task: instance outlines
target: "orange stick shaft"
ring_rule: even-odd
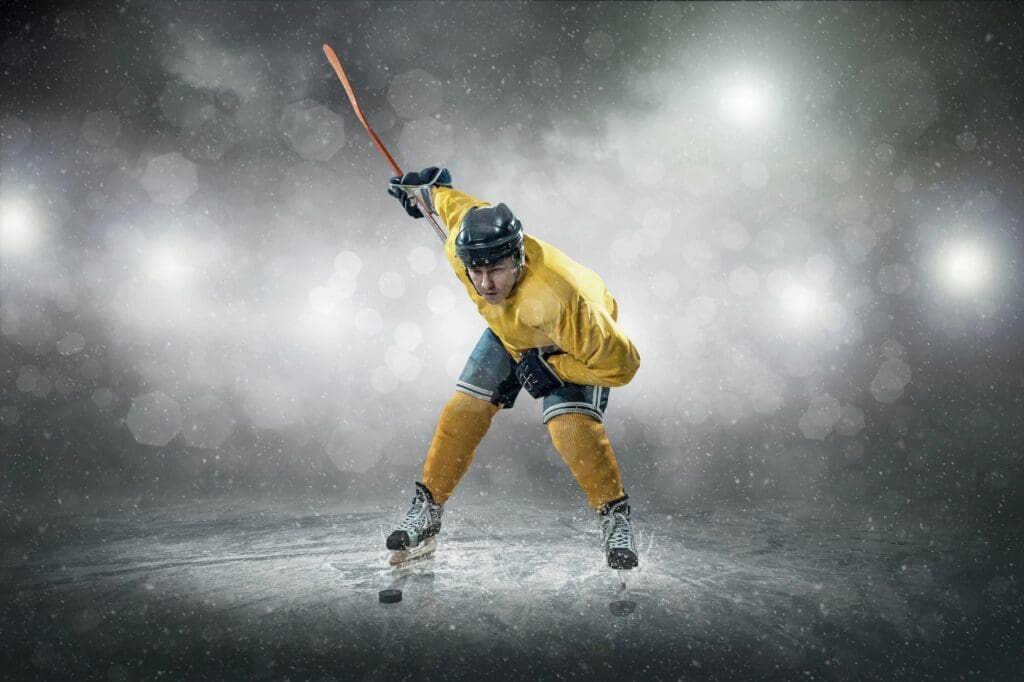
[[[339,79],[358,118],[369,135],[389,164],[396,175],[401,176],[403,172],[370,125],[362,111],[349,80],[335,52],[328,44],[323,44],[323,51]]]
[[[350,82],[335,52],[328,44],[323,44],[323,50],[327,58],[341,82],[356,115],[376,146],[388,162],[396,176],[402,176],[404,173],[368,122],[360,107]],[[423,215],[427,217],[440,239],[446,242],[446,234],[437,221],[424,204],[423,200],[417,197],[416,201]]]

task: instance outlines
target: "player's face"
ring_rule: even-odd
[[[514,256],[510,256],[490,265],[467,268],[467,272],[477,291],[489,304],[497,304],[503,301],[511,292],[516,283],[516,269]]]

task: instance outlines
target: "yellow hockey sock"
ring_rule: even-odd
[[[498,405],[457,391],[443,409],[424,465],[422,482],[430,491],[436,504],[444,504],[451,495],[472,461],[476,448],[486,433],[494,416],[501,409]]]
[[[585,493],[593,509],[599,509],[607,502],[621,498],[624,494],[616,458],[602,423],[590,416],[579,413],[569,413],[553,417],[547,424],[553,444]]]

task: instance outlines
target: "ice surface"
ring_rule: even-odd
[[[138,680],[158,675],[277,679],[286,664],[289,678],[322,679],[343,669],[346,678],[631,679],[640,671],[649,679],[762,679],[833,678],[840,669],[865,679],[942,677],[969,664],[994,678],[1022,638],[1011,626],[1021,595],[998,562],[974,565],[971,558],[999,551],[975,534],[927,515],[895,513],[899,501],[846,510],[784,502],[754,510],[726,505],[658,513],[633,505],[641,565],[627,574],[624,591],[601,555],[597,520],[591,511],[562,504],[528,506],[503,500],[486,503],[455,499],[447,506],[437,550],[429,559],[390,568],[383,538],[407,509],[408,499],[397,493],[386,507],[322,501],[197,503],[151,508],[132,507],[73,516],[64,512],[24,519],[9,529],[1,573],[10,597],[2,603],[8,673],[125,675]],[[380,605],[378,591],[402,589],[402,603]]]

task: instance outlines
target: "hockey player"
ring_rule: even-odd
[[[632,569],[638,562],[628,499],[622,488],[617,461],[602,424],[610,387],[626,385],[636,373],[640,362],[637,350],[616,323],[618,306],[599,276],[548,244],[524,234],[521,223],[504,203],[494,206],[452,188],[449,170],[432,167],[390,179],[388,193],[397,198],[411,217],[423,218],[417,198],[448,230],[445,248],[447,259],[488,325],[456,383],[456,392],[442,410],[410,511],[386,540],[389,550],[412,550],[439,532],[443,508],[470,464],[477,447],[499,410],[512,407],[521,388],[543,401],[543,418],[553,443],[600,517],[608,566],[617,569]]]

